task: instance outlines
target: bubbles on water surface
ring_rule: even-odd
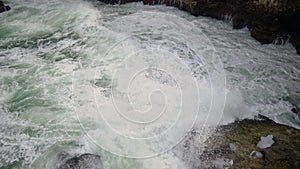
[[[89,138],[97,145],[113,154],[133,158],[143,158],[155,156],[171,149],[179,143],[194,126],[196,121],[199,128],[209,125],[217,126],[223,111],[225,99],[225,77],[220,60],[214,53],[214,46],[209,46],[210,40],[199,30],[195,30],[192,23],[173,15],[163,13],[139,12],[132,15],[119,18],[108,25],[109,29],[115,33],[116,39],[121,39],[107,47],[107,52],[94,58],[101,59],[102,64],[95,67],[75,71],[73,78],[73,92],[76,97],[75,102],[79,121],[85,115],[93,118],[98,127],[94,130],[86,131]],[[189,38],[182,34],[188,32],[193,33],[197,31],[197,36],[193,35]],[[160,29],[161,26],[165,27],[170,24],[171,30]],[[138,18],[140,20],[138,25],[131,24]],[[171,27],[175,24],[181,24],[180,31],[178,26]],[[196,46],[192,44],[202,39]],[[158,25],[153,27],[149,29],[148,25]],[[217,94],[218,101],[214,102]],[[88,82],[95,85],[86,85]],[[116,36],[119,34],[126,36]]]

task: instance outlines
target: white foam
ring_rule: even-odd
[[[264,155],[260,152],[256,151],[252,151],[249,156],[251,158],[262,158],[263,156]]]
[[[256,146],[259,148],[263,149],[271,147],[271,146],[275,143],[273,139],[273,135],[269,135],[265,137],[261,137],[261,139],[257,144]]]
[[[217,169],[229,169],[233,164],[233,160],[229,159],[221,158],[217,158],[219,159],[215,160],[214,164]]]
[[[230,143],[229,146],[232,151],[236,151],[237,149],[236,145],[234,143]]]

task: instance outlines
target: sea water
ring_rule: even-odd
[[[27,0],[29,1],[4,1],[12,7],[11,11],[1,14],[0,33],[0,104],[1,108],[0,131],[0,167],[17,168],[55,168],[61,164],[60,155],[66,153],[71,154],[92,153],[101,155],[105,168],[166,168],[191,168],[184,160],[171,150],[184,139],[192,128],[200,132],[201,137],[195,144],[202,145],[217,126],[248,118],[252,118],[261,113],[277,122],[300,128],[299,116],[291,112],[292,107],[299,110],[300,91],[299,78],[300,71],[298,55],[290,43],[281,46],[263,45],[253,39],[247,29],[233,30],[230,24],[210,18],[196,17],[171,7],[161,6],[145,6],[141,3],[133,3],[119,6],[106,5],[93,1],[60,1],[56,0],[44,1]]]

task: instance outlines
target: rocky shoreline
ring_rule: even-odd
[[[188,164],[193,168],[197,169],[214,168],[235,168],[239,169],[243,168],[260,169],[294,169],[300,166],[300,130],[273,122],[273,121],[264,117],[256,120],[250,120],[246,119],[241,121],[237,121],[228,125],[220,126],[216,131],[205,143],[205,148],[200,148],[193,143],[197,137],[197,132],[195,131],[190,134],[190,138],[186,141],[183,144],[179,149],[185,149],[184,153],[180,155],[189,159],[193,163]],[[198,148],[199,155],[195,157],[195,152]]]
[[[298,54],[300,55],[300,24],[297,22],[300,17],[300,1],[296,0],[98,0],[108,4],[125,4],[125,3],[142,1],[146,5],[165,4],[168,6],[173,6],[185,11],[187,11],[196,16],[206,16],[223,20],[231,20],[234,29],[240,29],[246,27],[250,30],[251,36],[263,44],[273,43],[277,45],[284,44],[289,39],[290,41],[296,49]]]

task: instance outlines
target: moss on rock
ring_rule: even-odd
[[[210,160],[204,162],[214,166],[213,162],[218,158],[232,159],[234,161],[232,168],[250,168],[261,169],[265,168],[288,169],[297,168],[300,164],[300,130],[276,123],[268,119],[262,120],[245,120],[233,123],[225,126],[221,126],[217,129],[216,133],[207,140],[205,149],[203,154],[201,154],[202,158],[207,157],[214,157],[212,158],[205,158]],[[271,134],[274,138],[275,143],[270,148],[261,149],[256,146],[262,136],[266,136]],[[261,158],[257,157],[251,157],[250,154],[254,151],[260,152],[263,156]],[[219,152],[214,156],[210,155],[214,152]],[[235,150],[231,149],[234,144]]]

